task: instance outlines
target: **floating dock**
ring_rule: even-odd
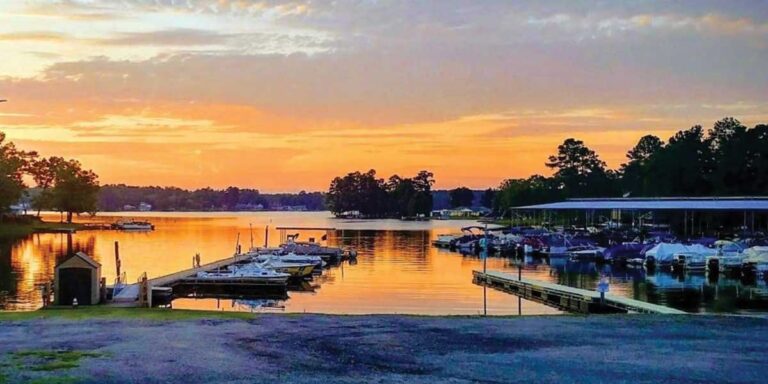
[[[576,288],[537,280],[522,278],[518,279],[517,275],[493,271],[484,272],[478,271],[473,271],[474,283],[484,285],[505,292],[517,295],[528,300],[534,301],[566,311],[581,313],[634,313],[657,314],[686,314],[686,312],[668,307],[614,295],[606,294],[602,303],[600,293],[594,291]]]
[[[250,255],[243,254],[233,256],[196,267],[170,274],[146,280],[146,283],[139,283],[128,285],[121,290],[113,299],[113,303],[142,302],[142,289],[141,285],[145,284],[147,304],[151,307],[152,301],[152,296],[165,296],[173,292],[173,288],[178,285],[197,285],[202,283],[202,279],[196,279],[198,272],[209,272],[225,268],[231,265],[250,260]],[[218,281],[219,285],[224,284],[231,284],[233,281]],[[218,285],[210,281],[206,281],[205,285]]]

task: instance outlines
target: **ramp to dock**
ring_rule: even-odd
[[[473,277],[475,283],[520,296],[526,299],[542,303],[563,310],[582,313],[615,312],[659,314],[686,314],[686,312],[668,307],[615,295],[605,294],[605,299],[602,304],[599,292],[536,280],[523,278],[519,279],[516,275],[494,271],[483,272],[479,271],[473,271]]]

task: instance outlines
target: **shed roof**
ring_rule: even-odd
[[[72,259],[77,258],[81,259],[81,260],[90,265],[94,268],[100,268],[101,264],[96,261],[92,258],[86,254],[82,252],[77,252],[77,253],[70,257],[66,259],[57,265],[56,264],[56,268],[58,268],[71,261]]]
[[[721,211],[768,211],[768,197],[662,197],[658,198],[595,198],[571,199],[561,202],[515,207],[515,209],[550,210],[590,210],[611,209],[634,210],[698,210]]]

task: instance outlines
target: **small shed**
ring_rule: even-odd
[[[100,299],[100,294],[101,264],[96,261],[83,252],[79,252],[55,266],[55,274],[54,301],[56,305],[71,305],[74,298],[77,298],[79,305],[91,305],[98,304]]]

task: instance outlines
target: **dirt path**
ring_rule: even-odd
[[[765,382],[768,372],[768,319],[703,316],[645,316],[481,318],[382,316],[262,315],[250,320],[189,320],[185,321],[117,320],[68,321],[48,319],[0,323],[0,384],[57,377],[65,382],[167,382],[190,383],[217,382],[241,383],[282,382],[307,383],[349,382],[408,383],[606,382],[730,382],[734,383]],[[60,368],[38,353],[64,350],[85,353],[73,363]]]

